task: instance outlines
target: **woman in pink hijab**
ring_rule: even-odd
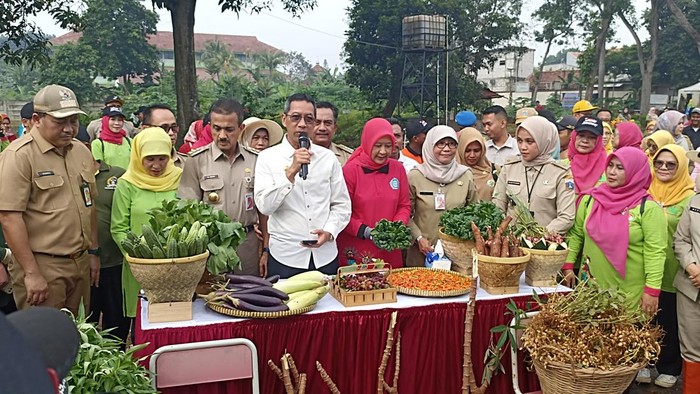
[[[573,263],[580,251],[592,277],[604,288],[614,288],[626,294],[628,306],[640,308],[651,316],[656,313],[664,269],[668,236],[665,213],[647,192],[651,184],[652,178],[647,156],[638,148],[624,147],[611,154],[606,161],[606,182],[593,190],[581,200],[577,212],[575,223],[568,235],[569,252],[566,263],[563,267],[565,277],[570,287],[575,282]]]
[[[599,119],[591,116],[585,116],[579,119],[571,136],[568,149],[568,155],[571,165],[571,169],[574,180],[574,190],[577,196],[577,204],[580,200],[581,196],[589,194],[592,189],[600,182],[605,168],[606,151],[603,142],[603,126]]]
[[[642,149],[641,145],[643,138],[642,132],[638,125],[634,122],[621,122],[616,125],[613,143],[616,150],[625,147],[632,147]]]

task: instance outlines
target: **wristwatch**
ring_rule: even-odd
[[[269,247],[263,247],[262,252],[264,253],[268,253],[269,255],[270,251]]]
[[[99,256],[101,251],[101,248],[99,247],[95,249],[88,249],[88,254],[90,255]]]

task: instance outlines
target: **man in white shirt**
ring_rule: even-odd
[[[401,152],[404,147],[404,131],[400,124],[399,120],[395,118],[387,118],[391,125],[394,136],[395,137],[396,145],[391,157],[402,163],[407,173],[412,169],[418,166],[420,164],[418,162],[406,156]]]
[[[259,212],[268,216],[269,250],[264,250],[260,263],[261,272],[270,275],[279,274],[283,279],[299,273],[316,269],[327,274],[336,274],[338,266],[338,252],[335,239],[348,223],[351,215],[351,204],[339,162],[331,151],[312,143],[308,149],[300,147],[299,136],[312,131],[315,123],[316,110],[314,98],[297,92],[286,100],[282,122],[288,133],[281,143],[265,150],[259,154],[255,171],[254,199]],[[307,179],[301,179],[300,172],[305,163],[308,167]]]
[[[510,159],[520,155],[516,140],[508,134],[507,127],[507,111],[501,106],[495,105],[484,110],[482,116],[482,122],[484,130],[490,139],[486,143],[487,157],[490,162],[500,166],[504,164]]]

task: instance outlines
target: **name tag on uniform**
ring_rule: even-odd
[[[418,193],[420,194],[418,195],[433,195],[433,192],[427,191],[422,191]]]
[[[205,180],[212,179],[218,179],[219,177],[219,175],[218,174],[214,174],[212,175],[206,175],[202,178]]]
[[[53,171],[49,170],[47,171],[43,171],[37,172],[37,176],[39,177],[50,176],[55,175]]]
[[[246,211],[250,211],[254,209],[254,202],[253,193],[246,193],[245,196],[245,205]]]
[[[689,209],[691,212],[700,213],[700,208],[694,207],[691,206]]]
[[[506,183],[509,185],[514,185],[519,186],[521,185],[520,181],[510,181],[510,180]]]

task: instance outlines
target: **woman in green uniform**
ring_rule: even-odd
[[[170,138],[162,128],[152,127],[143,130],[134,138],[129,167],[123,176],[119,179],[113,199],[111,223],[111,232],[114,240],[121,248],[121,242],[130,230],[140,235],[142,224],[147,223],[149,219],[148,210],[162,205],[162,201],[175,199],[181,176],[182,170],[174,166],[171,156],[172,146]],[[122,285],[124,302],[125,316],[132,318],[136,316],[137,298],[140,287],[130,270],[128,263],[124,263],[122,267]]]
[[[604,288],[617,288],[626,295],[628,306],[641,309],[651,316],[658,310],[658,299],[661,289],[668,238],[666,220],[663,210],[647,193],[652,179],[647,157],[638,148],[624,147],[608,156],[606,170],[606,183],[594,189],[589,196],[584,196],[578,207],[575,222],[568,235],[569,252],[566,264],[562,267],[568,286],[574,285],[573,263],[581,250],[584,258],[584,268]]]

